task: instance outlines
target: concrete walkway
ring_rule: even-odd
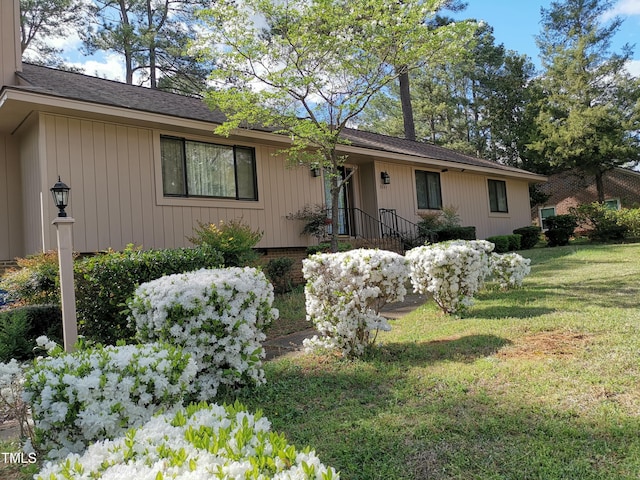
[[[270,360],[281,356],[298,352],[302,350],[303,339],[310,338],[318,332],[313,329],[305,330],[269,340],[263,344],[266,352],[266,360]],[[410,293],[405,296],[405,301],[386,305],[381,311],[384,317],[388,319],[397,319],[413,311],[425,303],[426,299],[424,295]]]

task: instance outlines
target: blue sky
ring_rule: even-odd
[[[502,43],[506,48],[528,55],[539,67],[538,50],[534,37],[541,32],[541,16],[540,11],[541,7],[548,9],[552,0],[466,0],[467,8],[462,12],[454,16],[458,18],[474,18],[485,21],[494,28],[494,36],[498,44]],[[624,19],[623,25],[617,34],[613,45],[614,51],[619,51],[621,46],[626,43],[637,45],[634,51],[634,64],[632,68],[635,74],[640,75],[640,0],[620,0],[615,3],[613,14],[621,15]]]

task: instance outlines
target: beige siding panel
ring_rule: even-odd
[[[255,144],[259,202],[241,202],[237,208],[230,201],[179,199],[168,204],[156,193],[159,167],[159,132],[147,129],[47,114],[43,116],[44,143],[43,152],[47,167],[42,185],[60,176],[72,188],[69,212],[76,220],[74,227],[74,249],[83,252],[104,250],[108,248],[122,249],[130,242],[148,248],[191,246],[186,236],[192,236],[198,221],[216,223],[220,221],[242,220],[253,228],[265,231],[259,247],[305,246],[313,240],[299,235],[303,223],[286,219],[287,215],[296,212],[306,204],[319,204],[323,202],[322,178],[312,178],[307,167],[289,168],[284,158],[275,154],[275,147]],[[47,227],[49,235],[48,243],[55,242],[55,231]],[[211,141],[224,143],[225,139],[210,137]],[[37,165],[38,155],[28,157]],[[38,179],[34,178],[27,183],[39,185]],[[47,208],[52,208],[51,202],[47,200]],[[202,134],[193,138],[204,138]]]
[[[455,207],[463,225],[475,226],[477,238],[485,238],[492,235],[509,234],[516,228],[530,224],[530,217],[528,183],[524,181],[498,177],[490,177],[451,170],[444,172],[439,169],[432,169],[421,167],[422,170],[440,172],[443,207]],[[375,176],[377,185],[379,208],[395,209],[397,214],[411,221],[419,221],[415,187],[414,166],[380,162],[376,166]],[[492,178],[506,181],[509,212],[505,214],[491,213],[489,207],[488,188],[487,179]],[[382,186],[379,179],[381,171],[387,171],[391,178],[391,184]]]
[[[40,154],[38,135],[40,128],[36,121],[22,136],[20,142],[21,186],[22,186],[24,246],[25,254],[32,254],[43,250],[43,215],[41,201],[46,199],[42,196],[40,164],[39,158]]]
[[[26,254],[23,238],[23,229],[22,200],[20,191],[21,179],[21,169],[16,139],[8,135],[0,135],[0,260],[10,260]]]
[[[410,221],[417,221],[420,219],[417,215],[417,204],[415,191],[414,168],[408,165],[379,162],[376,166],[374,178],[378,195],[378,207],[381,209],[395,209],[398,215]],[[390,176],[390,184],[384,186],[380,179],[381,172],[386,171]]]
[[[95,144],[94,133],[92,123],[88,121],[82,121],[80,125],[80,138],[81,144],[80,148],[81,156],[77,160],[82,171],[82,182],[78,184],[73,183],[83,190],[84,222],[85,222],[84,237],[86,245],[99,245],[99,235],[98,201],[96,193],[97,189]]]
[[[97,226],[97,243],[86,245],[86,251],[96,251],[105,250],[112,246],[111,241],[111,233],[109,223],[109,208],[108,199],[109,195],[108,182],[108,173],[109,167],[107,163],[108,156],[107,151],[108,147],[106,127],[104,123],[91,122],[91,127],[93,134],[93,157],[89,150],[84,160],[88,162],[93,160],[95,171],[95,195]]]

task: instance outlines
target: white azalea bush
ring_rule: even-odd
[[[307,282],[305,288],[307,320],[312,321],[322,337],[315,336],[304,341],[306,349],[324,348],[338,351],[347,356],[359,356],[376,337],[370,333],[380,330],[391,330],[387,320],[379,314],[381,308],[387,303],[402,301],[406,293],[405,284],[408,280],[409,272],[406,259],[397,253],[375,249],[358,249],[340,253],[316,254],[303,261],[303,275]]]
[[[491,275],[494,280],[498,282],[501,288],[505,289],[522,286],[523,280],[530,272],[530,259],[525,258],[514,252],[502,254],[491,253],[490,260]]]
[[[339,480],[339,475],[333,468],[323,465],[313,451],[306,449],[299,451],[287,442],[283,435],[270,431],[270,422],[259,413],[251,414],[240,404],[229,406],[209,405],[202,403],[175,412],[158,415],[141,427],[128,431],[125,436],[91,445],[83,455],[70,455],[60,462],[47,464],[34,478],[38,480],[82,480],[90,478],[99,478],[103,480],[165,480],[228,479],[261,480],[271,479],[286,480]]]
[[[34,360],[33,366],[25,371],[23,400],[30,404],[35,425],[35,447],[50,458],[59,458],[70,453],[82,452],[91,442],[106,438],[114,438],[123,434],[128,428],[141,425],[147,421],[161,408],[181,404],[196,373],[195,362],[180,349],[168,345],[146,344],[135,345],[99,347],[68,353],[58,353],[53,356]]]
[[[405,254],[410,264],[410,277],[415,291],[424,294],[430,294],[439,307],[446,313],[450,314],[462,311],[473,304],[473,297],[480,289],[491,272],[490,263],[490,254],[494,247],[493,243],[482,240],[457,240],[416,247]]]
[[[203,400],[214,398],[220,385],[237,386],[251,383],[260,384],[265,382],[262,360],[265,354],[261,341],[265,340],[264,328],[278,317],[278,311],[272,307],[274,297],[273,288],[261,271],[248,267],[233,267],[220,269],[204,269],[183,274],[170,275],[140,285],[129,305],[137,336],[141,341],[163,341],[180,346],[197,361],[198,371],[193,387],[198,399]]]

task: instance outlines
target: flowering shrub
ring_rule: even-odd
[[[24,379],[23,368],[14,358],[6,363],[0,363],[0,405],[2,409],[18,420],[20,427],[20,434],[21,438],[27,437],[33,441],[33,430],[29,421],[28,408],[28,404],[22,399],[23,385]]]
[[[232,406],[208,405],[202,402],[172,414],[157,415],[142,427],[130,430],[124,437],[91,445],[83,455],[71,455],[61,462],[47,464],[34,478],[38,480],[76,480],[99,477],[103,480],[138,479],[237,479],[326,480],[339,479],[339,474],[331,467],[324,466],[315,454],[308,449],[297,451],[294,446],[288,444],[283,435],[271,432],[269,421],[260,414],[250,414],[238,403]]]
[[[414,290],[422,294],[430,294],[441,309],[446,313],[455,313],[465,309],[473,303],[473,297],[482,286],[486,277],[490,274],[489,253],[495,248],[492,243],[482,240],[457,240],[417,247],[407,252],[406,257],[410,263],[410,275]]]
[[[530,259],[525,258],[518,254],[513,252],[502,255],[491,253],[490,260],[491,274],[494,279],[499,282],[501,288],[505,289],[511,287],[518,287],[522,285],[524,277],[530,273]]]
[[[72,452],[82,452],[90,442],[122,435],[129,427],[143,425],[159,408],[180,404],[196,372],[194,360],[177,348],[154,344],[86,349],[67,354],[55,351],[52,357],[36,359],[32,367],[25,372],[24,400],[31,405],[35,428],[35,447],[48,454],[49,458],[58,458]]]
[[[214,397],[220,384],[239,385],[251,382],[261,383],[265,381],[261,360],[265,355],[261,343],[266,337],[262,330],[278,315],[277,310],[271,308],[274,296],[272,286],[261,271],[251,268],[232,267],[224,269],[200,270],[183,274],[171,275],[140,285],[130,303],[132,319],[135,323],[138,338],[144,341],[165,341],[182,347],[193,356],[198,366],[198,373],[193,387],[196,394],[203,400]]]
[[[323,336],[305,340],[304,346],[310,349],[317,347],[338,350],[348,356],[357,356],[363,353],[365,347],[375,339],[369,332],[390,329],[386,319],[379,314],[380,309],[388,302],[402,301],[406,293],[405,284],[408,278],[407,262],[403,256],[389,251],[368,249],[358,249],[342,253],[324,254],[316,254],[303,261],[303,274],[307,282],[305,289],[307,320],[313,321],[317,329]]]

